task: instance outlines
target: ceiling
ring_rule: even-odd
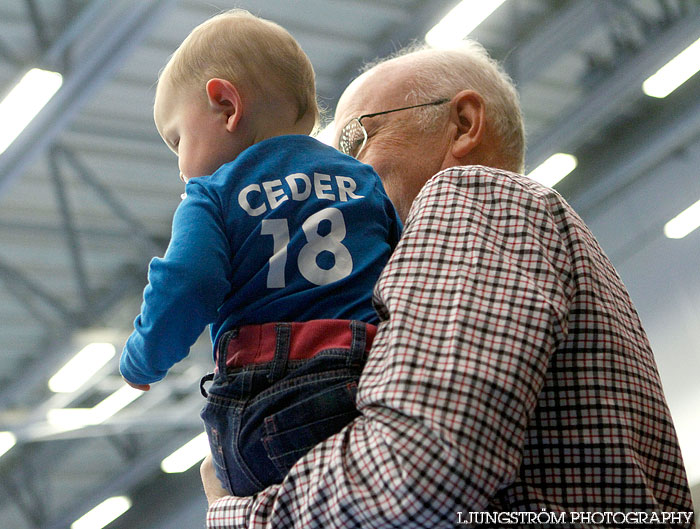
[[[364,62],[387,54],[423,36],[456,2],[451,0],[4,0],[0,5],[0,96],[34,65],[64,73],[63,87],[0,159],[0,431],[13,431],[18,443],[0,459],[0,518],[3,529],[62,529],[109,496],[129,495],[134,506],[108,527],[161,529],[203,526],[205,504],[196,467],[182,474],[163,474],[159,461],[203,430],[197,413],[203,403],[196,384],[211,364],[210,343],[205,335],[163,382],[102,423],[71,429],[51,423],[49,410],[92,407],[122,387],[115,358],[74,393],[53,393],[46,382],[81,347],[93,341],[113,343],[119,351],[138,311],[149,258],[164,251],[181,190],[176,160],[160,139],[151,120],[156,75],[174,49],[194,26],[223,8],[242,7],[284,25],[299,41],[316,67],[319,97],[331,115],[339,95]],[[700,37],[700,6],[697,0],[509,0],[471,34],[504,63],[520,88],[528,138],[528,170],[559,150],[577,155],[579,167],[556,187],[585,219],[618,269],[633,298],[650,337],[695,490],[700,493],[700,274],[700,229],[679,241],[664,237],[664,223],[700,198],[700,74],[663,100],[644,96],[640,84],[666,61]]]

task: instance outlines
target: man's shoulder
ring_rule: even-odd
[[[508,188],[517,189],[536,195],[550,194],[553,190],[544,186],[524,175],[503,169],[481,165],[468,165],[464,166],[456,166],[445,169],[437,173],[429,180],[427,185],[444,186],[454,185],[459,189],[477,189],[492,190]]]
[[[499,216],[503,214],[524,217],[570,217],[575,216],[571,207],[561,195],[553,189],[545,186],[524,175],[497,168],[478,165],[448,167],[434,175],[425,185],[414,202],[409,219],[427,216],[444,219],[471,216],[469,212]]]
[[[426,198],[439,195],[444,201],[447,195],[454,195],[455,199],[460,198],[474,200],[523,200],[550,203],[564,203],[563,198],[553,189],[545,186],[524,175],[502,169],[479,165],[456,166],[442,170],[429,179],[417,198]]]

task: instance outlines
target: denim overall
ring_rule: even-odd
[[[208,400],[201,413],[208,436],[216,473],[224,488],[236,496],[249,496],[272,484],[280,483],[294,463],[317,444],[340,430],[358,415],[355,405],[357,384],[369,347],[367,329],[374,326],[358,321],[347,321],[346,340],[350,347],[331,347],[316,351],[304,350],[304,343],[296,342],[291,356],[292,328],[304,324],[274,323],[274,353],[270,361],[239,366],[231,365],[231,351],[240,331],[236,328],[223,335],[217,348],[217,371],[202,378],[202,393]],[[206,391],[203,384],[213,379],[211,387]]]

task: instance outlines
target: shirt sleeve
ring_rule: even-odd
[[[375,289],[375,302],[383,319],[359,385],[358,404],[361,416],[343,430],[316,447],[294,466],[284,481],[251,498],[225,497],[210,505],[207,528],[346,528],[426,528],[453,527],[458,522],[458,512],[484,511],[499,491],[514,480],[521,462],[526,428],[544,382],[549,358],[564,337],[569,300],[567,277],[570,273],[567,253],[544,204],[519,184],[476,174],[466,177],[455,169],[439,174],[427,183],[413,206],[401,240]]]
[[[230,289],[230,250],[219,205],[215,197],[211,197],[201,185],[191,182],[187,188],[187,196],[178,207],[173,218],[171,241],[163,258],[153,258],[150,264],[141,312],[134,322],[134,330],[126,343],[120,361],[120,373],[132,383],[147,384],[162,379],[173,365],[184,358],[207,324],[215,320],[219,307]]]

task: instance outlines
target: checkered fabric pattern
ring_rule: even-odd
[[[376,286],[375,302],[382,321],[359,386],[358,405],[363,416],[301,459],[282,484],[267,489],[253,498],[223,498],[210,507],[207,523],[208,528],[455,528],[459,512],[500,511],[598,512],[607,511],[693,511],[680,452],[649,343],[622,282],[586,226],[559,194],[522,176],[479,166],[449,168],[431,179],[415,201],[401,241]]]

